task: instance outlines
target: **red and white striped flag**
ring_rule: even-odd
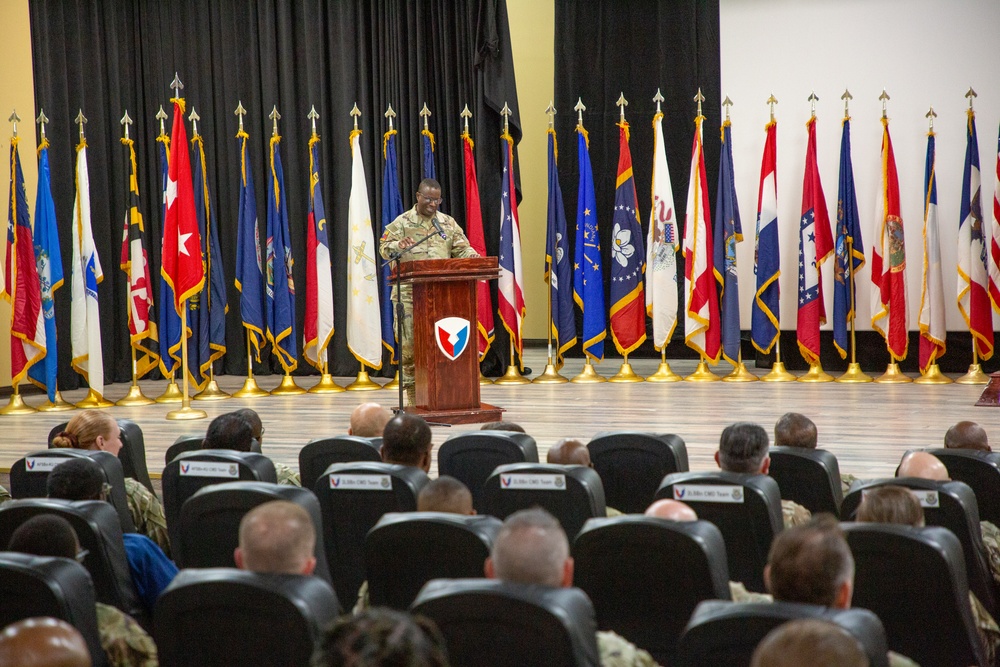
[[[964,166],[957,253],[958,289],[958,307],[975,342],[977,356],[985,361],[993,356],[993,334],[991,301],[989,291],[989,249],[992,243],[991,230],[987,225],[982,212],[980,164],[974,110],[968,109],[967,146]]]
[[[505,328],[509,333],[520,361],[522,353],[521,327],[525,311],[525,304],[523,294],[523,284],[520,233],[513,173],[513,139],[506,131],[501,138],[501,149],[503,153],[503,164],[501,198],[500,254],[499,259],[500,270],[498,295],[500,316]]]
[[[993,196],[990,253],[991,257],[989,268],[990,275],[989,290],[994,310],[1000,310],[1000,132],[998,132],[998,145],[996,158],[995,183]]]

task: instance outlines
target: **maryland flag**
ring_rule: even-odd
[[[693,141],[685,224],[683,249],[685,261],[685,343],[712,363],[719,361],[721,345],[718,297],[715,284],[711,217],[709,209],[708,189],[702,139],[702,124],[704,116],[698,115],[695,120],[696,128]]]
[[[548,128],[548,193],[545,271],[544,278],[549,287],[550,295],[551,335],[554,342],[554,353],[558,368],[562,366],[564,353],[576,343],[576,326],[573,306],[571,266],[568,249],[567,227],[557,165],[557,147],[555,128]]]
[[[981,360],[989,360],[993,354],[993,334],[991,300],[989,292],[990,232],[982,213],[980,163],[974,110],[968,109],[967,142],[961,197],[961,214],[958,235],[958,307],[976,344],[976,352]]]
[[[265,285],[267,326],[266,335],[279,362],[285,373],[290,373],[297,368],[297,342],[295,332],[295,305],[292,272],[293,261],[291,251],[288,218],[282,165],[280,155],[280,135],[274,134],[270,141],[270,175],[267,192],[268,208],[267,212],[266,277]]]
[[[776,122],[772,120],[766,127],[766,135],[761,170],[758,200],[755,257],[756,291],[752,306],[751,325],[751,339],[755,348],[763,354],[768,354],[780,335],[779,312],[780,290],[779,284],[780,270],[780,259],[776,191]]]
[[[843,118],[838,190],[837,233],[835,249],[836,259],[834,282],[834,314],[833,318],[834,345],[843,360],[847,356],[849,327],[855,316],[856,293],[855,280],[856,273],[864,266],[865,260],[856,195],[851,154],[850,117]]]
[[[327,349],[334,333],[334,300],[331,270],[331,259],[328,235],[328,222],[326,217],[319,172],[319,136],[314,133],[309,142],[310,190],[307,226],[306,287],[306,308],[304,324],[304,339],[303,356],[308,363],[322,372],[326,372],[328,356]]]
[[[471,137],[467,131],[462,133],[463,144],[465,185],[466,219],[466,232],[471,245],[481,257],[487,256],[485,237],[473,149],[474,145]],[[491,295],[488,282],[480,279],[477,283],[477,319],[479,360],[482,360],[494,339],[494,322]]]
[[[925,197],[923,239],[923,269],[920,311],[918,321],[920,334],[919,345],[919,364],[921,372],[925,373],[946,351],[946,327],[944,289],[943,290],[939,229],[937,217],[937,197],[935,165],[935,136],[932,130],[928,135],[924,187]]]
[[[645,325],[645,300],[643,280],[645,268],[645,253],[637,206],[637,202],[629,144],[629,124],[624,121],[617,124],[619,128],[619,161],[617,170],[611,253],[612,259],[610,297],[610,324],[612,339],[621,355],[627,355],[638,347],[646,340]]]

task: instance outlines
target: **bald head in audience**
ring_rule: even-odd
[[[854,559],[837,521],[832,515],[820,514],[805,524],[789,528],[779,533],[772,543],[764,573],[766,587],[776,601],[793,602],[818,605],[840,609],[850,608],[854,582]]]
[[[234,552],[234,561],[238,568],[261,573],[309,575],[313,573],[316,564],[315,551],[316,536],[314,526],[308,512],[300,506],[289,501],[277,500],[259,505],[246,514],[241,521],[239,529],[239,545]]]
[[[431,463],[432,437],[430,428],[423,418],[409,413],[401,413],[392,417],[387,423],[383,432],[383,443],[380,449],[382,462],[417,467],[428,473]]]
[[[886,523],[921,527],[925,525],[924,513],[919,501],[916,496],[911,490],[901,486],[889,485],[866,490],[863,494],[862,499],[856,513],[857,522]]]
[[[985,429],[976,422],[968,421],[960,421],[948,429],[944,437],[944,447],[951,449],[966,449],[990,452],[991,448],[988,442],[988,437]]]
[[[382,436],[386,424],[392,417],[392,413],[386,408],[375,402],[368,402],[357,406],[351,413],[348,434],[356,436],[369,438]]]
[[[441,512],[465,515],[473,515],[477,513],[473,507],[472,495],[467,486],[454,477],[443,475],[427,483],[420,491],[417,498],[417,511],[426,512]]]
[[[688,505],[680,501],[669,499],[662,499],[654,502],[644,512],[645,516],[653,517],[675,521],[685,522],[696,521],[698,518],[694,510]]]
[[[487,578],[526,584],[534,584],[555,587],[572,587],[574,563],[570,556],[568,539],[561,525],[551,514],[539,507],[515,512],[505,520],[494,542],[490,556],[485,560],[484,569]]]
[[[801,413],[789,412],[780,417],[774,428],[774,445],[815,449],[817,445],[818,438],[817,429],[813,421]]]
[[[812,667],[868,667],[869,661],[858,642],[844,629],[833,623],[816,619],[801,619],[788,622],[771,631],[759,644],[752,657],[751,667],[799,667],[806,664]]]
[[[575,439],[561,439],[549,449],[546,458],[547,463],[551,464],[568,465],[579,465],[592,467],[591,459],[588,448],[581,442]]]
[[[949,481],[950,478],[946,467],[938,458],[926,452],[911,452],[903,457],[897,472],[897,477],[912,477],[937,481]]]
[[[0,664],[21,667],[91,667],[92,663],[89,650],[83,637],[74,627],[65,621],[47,617],[37,617],[18,621],[4,628],[0,636]]]

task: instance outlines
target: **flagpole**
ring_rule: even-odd
[[[247,370],[247,374],[243,387],[232,395],[236,398],[253,398],[271,395],[269,392],[259,387],[254,376],[253,369],[252,349],[251,334],[249,330],[246,330]]]
[[[182,319],[182,370],[182,401],[181,408],[166,413],[166,420],[190,420],[207,418],[207,413],[203,410],[192,408],[190,404],[191,400],[189,393],[189,374],[185,371],[188,367],[188,350],[187,321],[187,298],[182,303],[181,313]]]

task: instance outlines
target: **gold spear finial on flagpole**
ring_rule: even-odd
[[[124,138],[126,141],[130,140],[130,126],[133,122],[128,113],[127,108],[122,118],[120,119],[120,123],[124,129]]]
[[[626,122],[625,115],[625,108],[628,104],[628,101],[624,97],[623,92],[620,92],[620,96],[616,102],[616,106],[618,106],[620,110],[620,122],[622,123]]]
[[[464,133],[467,134],[469,133],[469,120],[473,115],[469,109],[467,104],[465,104],[460,116],[464,121]]]
[[[965,96],[969,101],[969,109],[972,110],[973,108],[973,104],[974,98],[978,96],[975,90],[971,86]]]
[[[419,115],[423,118],[424,128],[425,131],[429,130],[429,118],[432,114],[425,101]]]
[[[247,112],[243,106],[241,100],[238,102],[238,106],[234,112],[234,115],[237,115],[239,120],[239,131],[242,132],[244,131],[244,117]],[[162,120],[161,122],[161,132],[162,130]],[[162,112],[162,106],[161,108],[161,114]]]
[[[512,113],[506,101],[505,102],[504,106],[500,113],[504,118],[504,135],[509,134],[509,117]]]
[[[353,118],[354,122],[354,129],[356,132],[359,128],[358,122],[358,118],[361,114],[361,113],[355,102],[350,114]]]
[[[807,99],[811,105],[811,117],[815,118],[816,103],[819,99],[813,90],[810,95]]]
[[[50,120],[46,117],[42,108],[40,108],[40,112],[34,121],[40,125],[40,137],[43,142],[46,137],[46,133],[45,126]]]
[[[174,97],[180,99],[181,97],[180,92],[185,87],[179,78],[179,74],[175,71],[175,76],[169,87],[174,90]]]
[[[730,120],[730,108],[734,104],[730,98],[727,95],[722,103],[725,108],[725,119],[728,123]]]
[[[165,129],[165,121],[168,117],[161,104],[157,113],[154,118],[159,121],[160,131],[160,136],[164,136],[166,134]]]
[[[697,102],[697,116],[702,116],[702,103],[705,99],[699,86],[696,96],[692,99]]]
[[[88,121],[86,117],[82,114],[82,109],[79,109],[78,116],[75,118],[74,123],[79,125],[79,136],[81,141],[85,141],[85,133],[84,126]]]
[[[878,99],[882,102],[882,117],[883,119],[887,118],[887,102],[891,99],[884,87],[882,92]]]
[[[847,118],[849,117],[849,101],[854,98],[846,87],[844,92],[841,96],[841,99],[844,100],[844,117]]]
[[[773,123],[775,122],[774,110],[774,106],[779,102],[772,93],[766,101],[769,106],[769,110],[770,122]]]
[[[656,114],[662,113],[661,108],[661,104],[666,100],[662,95],[661,91],[658,87],[656,94],[653,99],[656,104]]]
[[[21,121],[21,118],[17,114],[15,108],[11,115],[8,119],[13,125],[12,133],[15,138],[18,136],[17,123]]]
[[[574,106],[573,110],[578,112],[578,128],[583,128],[583,113],[586,109],[586,106],[582,102],[582,98],[578,98],[578,103]]]
[[[198,136],[198,128],[197,124],[200,119],[200,115],[198,115],[194,107],[192,105],[192,110],[188,117],[188,118],[192,123],[192,128],[193,136]]]
[[[554,118],[557,112],[551,99],[549,104],[545,111],[549,118],[548,125],[549,129],[554,128]]]
[[[390,103],[384,115],[388,120],[388,125],[390,131],[394,129],[394,119],[397,115],[395,111],[392,108],[391,103]]]
[[[311,137],[318,137],[317,126],[317,121],[320,117],[313,104],[311,106],[310,112],[307,115],[307,119],[311,120]]]
[[[278,121],[282,117],[274,104],[271,112],[268,117],[273,120],[273,125],[272,136],[278,136]]]
[[[929,131],[933,133],[934,122],[934,118],[936,118],[938,114],[934,110],[932,105],[924,116],[929,119]]]

